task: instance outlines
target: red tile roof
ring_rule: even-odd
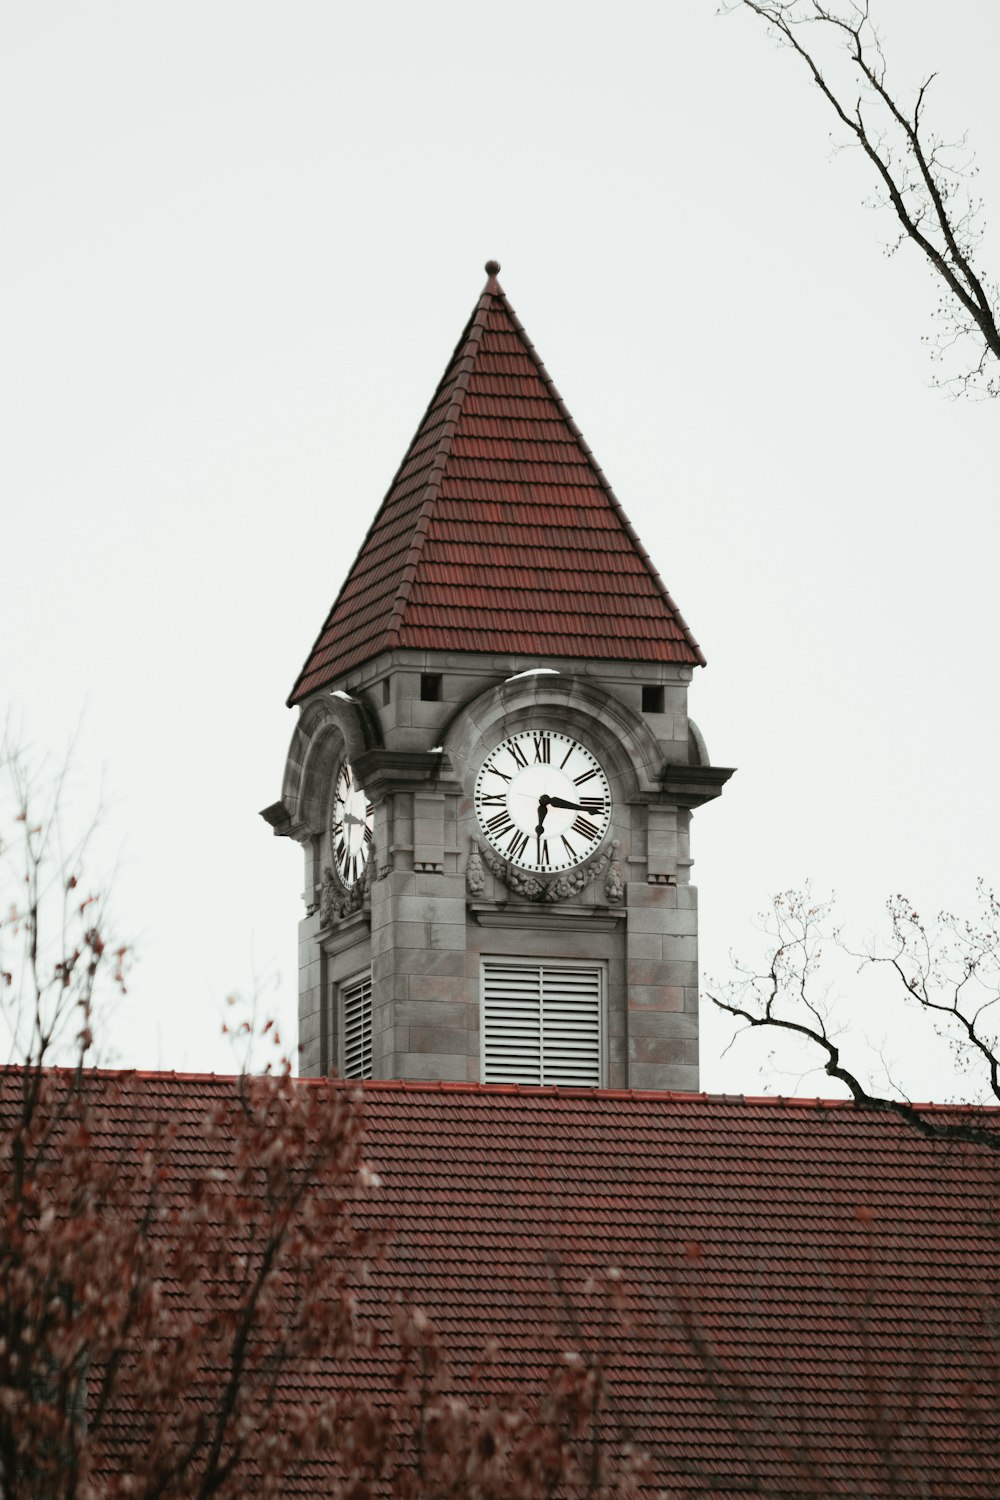
[[[365,1085],[366,1157],[383,1182],[363,1214],[391,1235],[390,1251],[363,1292],[363,1316],[387,1338],[347,1376],[372,1392],[391,1390],[394,1362],[387,1314],[397,1292],[425,1307],[440,1334],[459,1387],[491,1338],[500,1345],[493,1379],[499,1389],[538,1386],[557,1354],[582,1339],[604,1359],[619,1420],[654,1457],[660,1481],[671,1495],[911,1496],[978,1500],[994,1495],[1000,1373],[995,1342],[1000,1246],[997,1224],[998,1155],[976,1146],[930,1143],[897,1118],[846,1104],[598,1091],[407,1083]],[[209,1171],[200,1122],[235,1088],[231,1079],[153,1074],[126,1078],[126,1103],[109,1112],[105,1144],[119,1149],[157,1118],[176,1123],[175,1159],[186,1171]],[[608,1319],[599,1289],[609,1269],[620,1272],[626,1313]],[[315,1365],[295,1382],[295,1401],[308,1400],[310,1381],[346,1378]],[[329,1476],[316,1475],[296,1493],[327,1494]],[[891,1450],[904,1469],[895,1489],[885,1459]],[[978,1124],[1000,1121],[997,1111],[973,1111]],[[924,1489],[905,1482],[915,1464]]]
[[[404,648],[701,664],[705,659],[492,273],[404,459],[289,698],[292,704],[387,649]]]

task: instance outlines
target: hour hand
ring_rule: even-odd
[[[589,810],[581,804],[574,803],[556,796],[550,796],[547,804],[558,809],[571,810],[584,812]]]

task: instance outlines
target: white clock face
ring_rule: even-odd
[[[595,756],[583,745],[564,734],[545,730],[527,731],[508,738],[489,753],[478,773],[474,795],[477,817],[484,836],[499,854],[522,869],[541,872],[561,871],[577,865],[596,852],[608,828],[611,815],[611,794],[606,774]]]
[[[363,875],[372,846],[374,811],[363,789],[356,784],[351,766],[346,761],[341,764],[337,777],[331,809],[331,841],[334,861],[339,878],[347,889],[354,888]]]

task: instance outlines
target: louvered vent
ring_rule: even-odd
[[[495,1083],[509,1082],[597,1087],[601,1081],[601,1002],[602,972],[600,967],[577,965],[530,965],[496,960],[483,963],[483,1081]]]
[[[343,1076],[358,1079],[370,1079],[372,1075],[372,990],[370,972],[342,989],[343,1055]]]

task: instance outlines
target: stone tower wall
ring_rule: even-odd
[[[514,658],[397,653],[370,664],[305,706],[290,756],[283,799],[287,828],[305,847],[307,914],[300,926],[300,1067],[308,1074],[339,1068],[338,989],[371,965],[373,989],[373,1070],[376,1077],[479,1080],[481,964],[484,956],[599,960],[605,965],[605,1085],[613,1087],[696,1089],[698,1085],[697,893],[690,883],[690,808],[717,794],[728,773],[704,765],[704,750],[687,717],[688,667],[554,661],[550,673],[517,677],[538,664]],[[470,853],[483,845],[471,794],[481,757],[508,734],[539,724],[572,735],[595,750],[611,781],[614,811],[610,833],[595,862],[596,875],[561,901],[527,900],[483,862],[470,873]],[[324,880],[329,821],[328,802],[339,757],[349,758],[375,809],[375,857],[365,889],[349,896]],[[662,708],[642,714],[642,687],[662,687]],[[420,696],[427,677],[439,678],[439,698]]]

